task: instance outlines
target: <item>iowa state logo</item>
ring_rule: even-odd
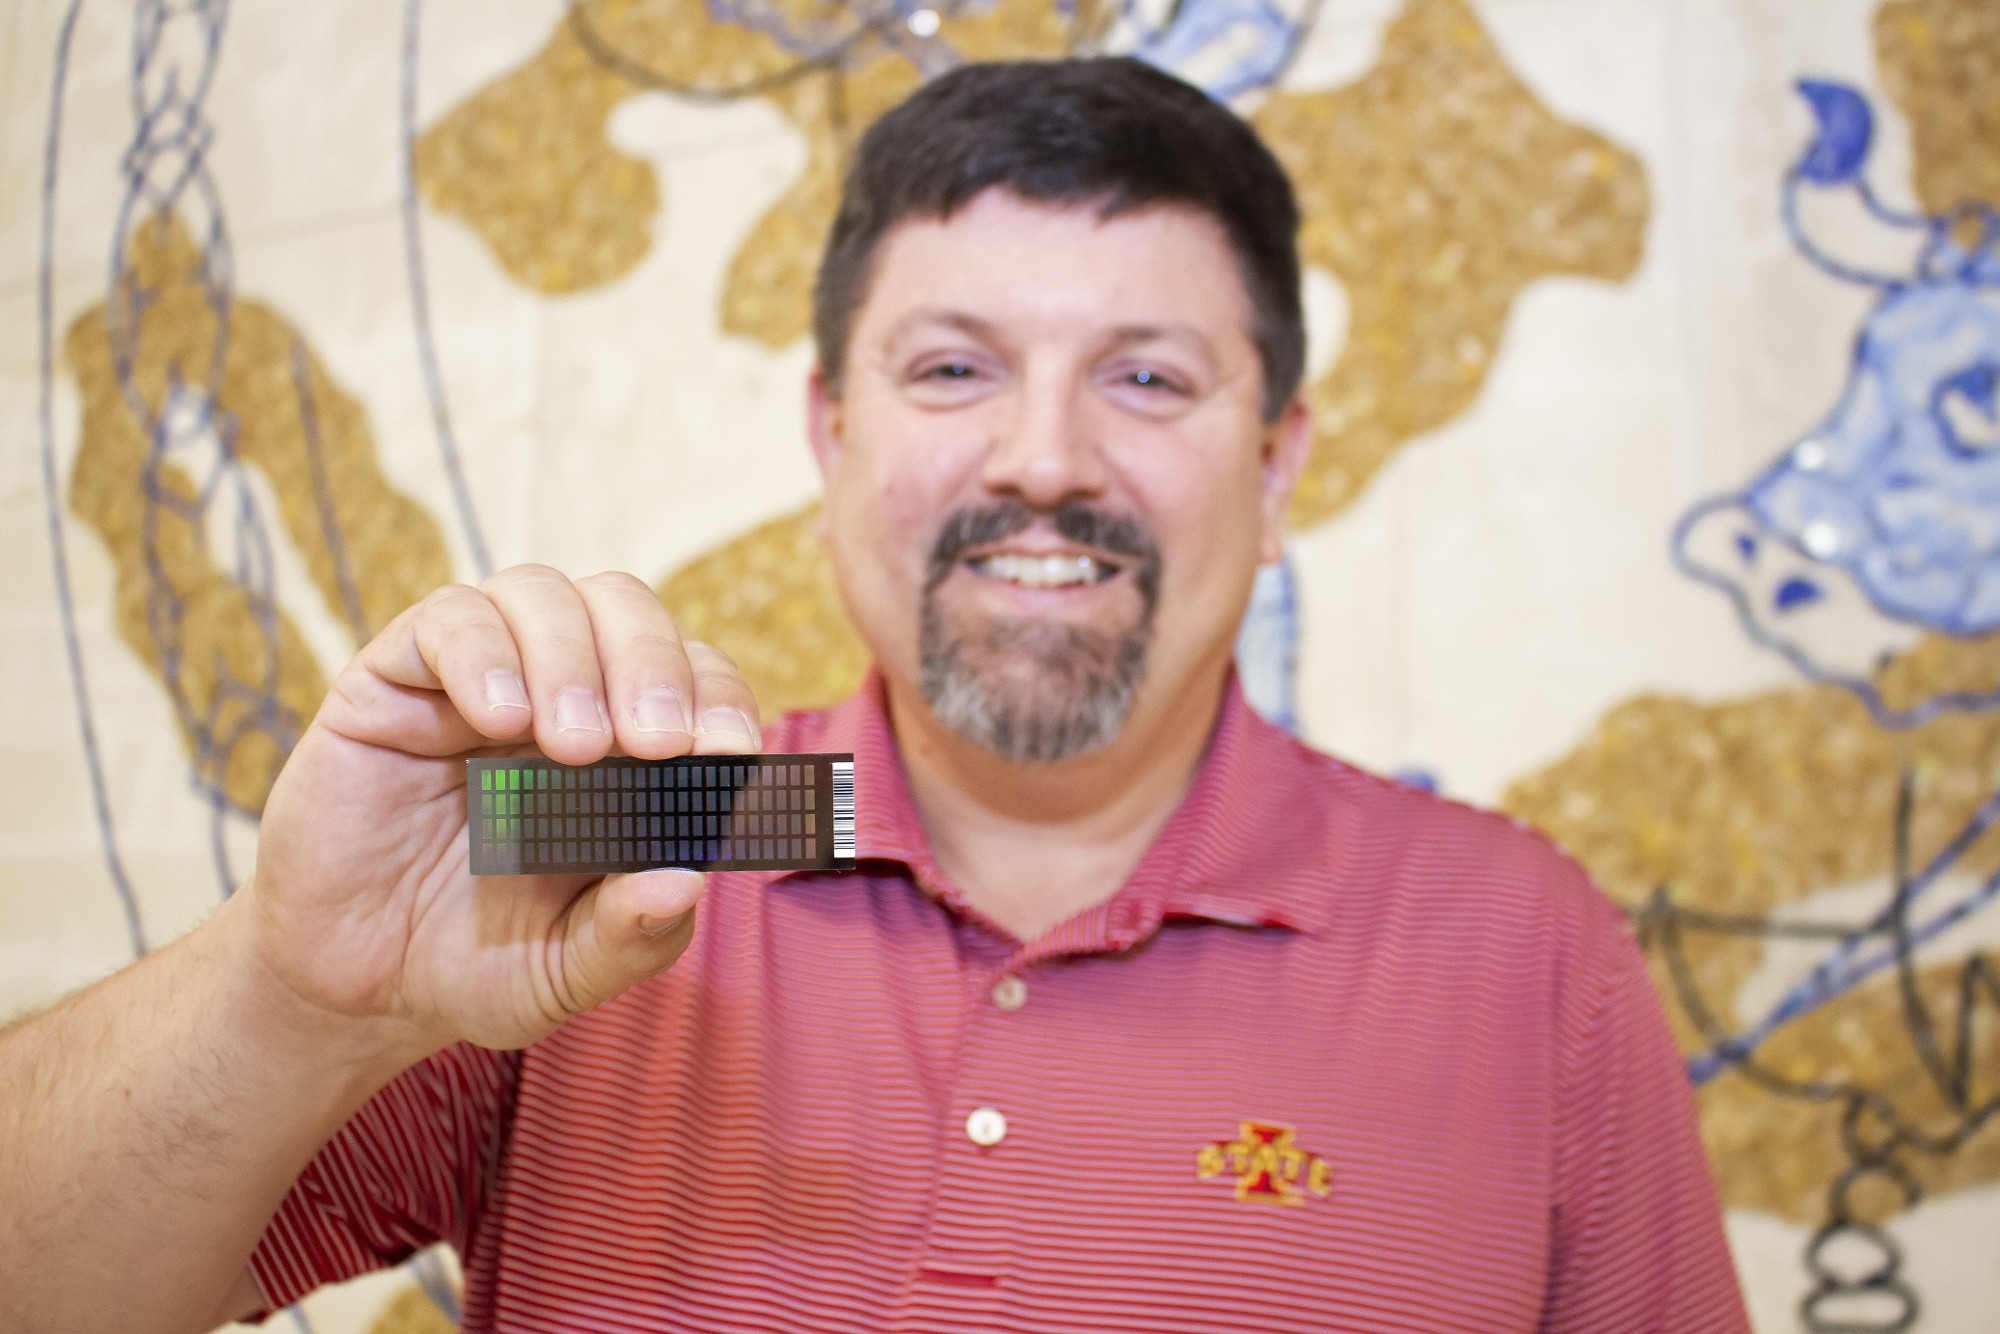
[[[1318,1155],[1296,1147],[1294,1127],[1243,1120],[1238,1139],[1206,1144],[1197,1152],[1197,1177],[1206,1180],[1226,1174],[1234,1177],[1237,1200],[1294,1206],[1304,1204],[1306,1193],[1323,1198],[1331,1194],[1332,1165]]]

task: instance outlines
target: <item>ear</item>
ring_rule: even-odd
[[[821,477],[823,492],[831,494],[843,452],[844,413],[841,401],[831,395],[822,370],[816,365],[807,379],[807,424],[808,441]]]
[[[1262,531],[1260,557],[1264,564],[1275,564],[1284,558],[1284,522],[1292,492],[1310,456],[1313,439],[1312,412],[1301,393],[1292,396],[1277,420],[1264,428],[1260,462],[1262,481]]]

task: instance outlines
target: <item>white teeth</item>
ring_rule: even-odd
[[[1088,556],[1047,555],[1039,557],[1009,554],[999,554],[973,562],[973,569],[987,577],[1005,580],[1026,587],[1061,587],[1095,582],[1109,573],[1109,569]]]

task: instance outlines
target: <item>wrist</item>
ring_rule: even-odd
[[[202,971],[217,982],[218,1019],[228,1031],[242,1035],[265,1057],[313,1082],[329,1081],[356,1105],[405,1069],[431,1054],[438,1044],[426,1042],[413,1026],[392,1016],[346,1013],[313,999],[289,979],[266,942],[254,884],[246,883],[186,944],[202,952]]]

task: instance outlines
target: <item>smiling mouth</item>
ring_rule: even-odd
[[[978,576],[1029,588],[1059,588],[1090,585],[1107,581],[1120,573],[1120,565],[1093,556],[1057,554],[1037,555],[1000,553],[975,558],[966,562],[967,567]]]

